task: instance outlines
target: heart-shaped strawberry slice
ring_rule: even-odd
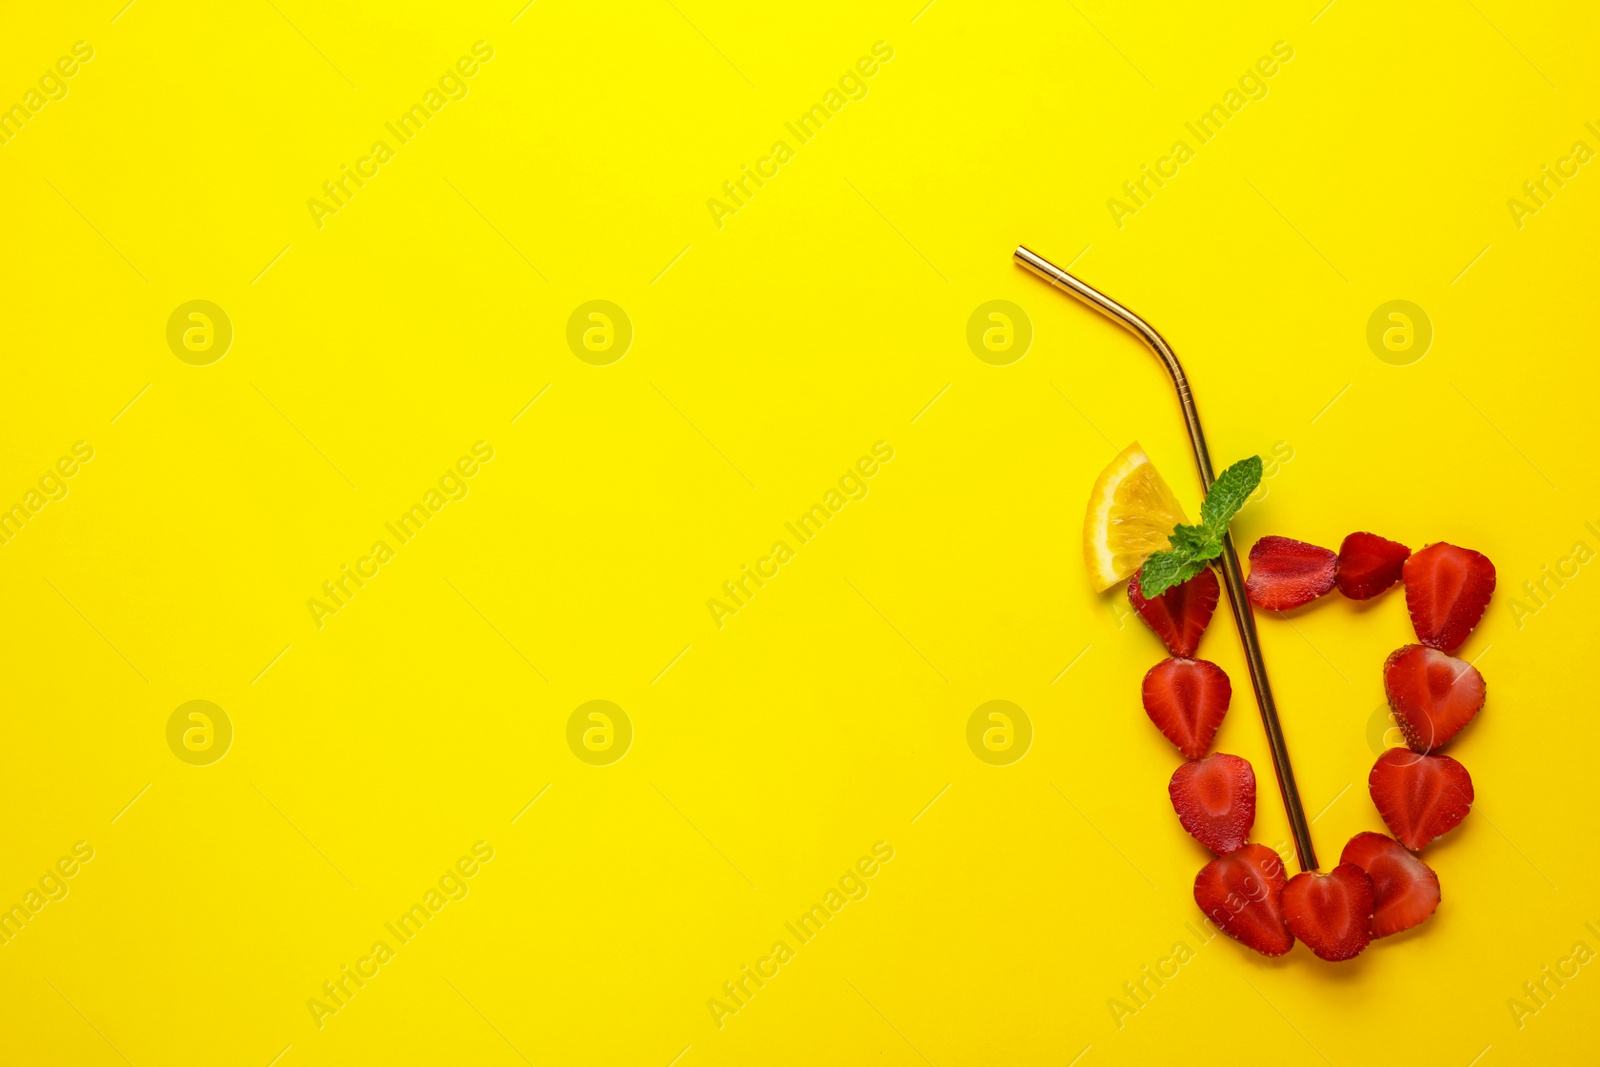
[[[1178,658],[1169,658],[1154,666],[1143,679],[1142,696],[1145,710],[1157,727],[1189,759],[1199,759],[1205,755],[1231,701],[1231,684],[1222,669],[1209,661]]]
[[[1241,757],[1224,753],[1217,753],[1202,759],[1189,761],[1176,769],[1169,784],[1169,794],[1182,826],[1201,843],[1219,856],[1238,850],[1246,844],[1255,817],[1255,778],[1250,763]]]
[[[1346,537],[1339,550],[1336,575],[1336,584],[1342,594],[1351,599],[1360,600],[1369,599],[1383,592],[1401,578],[1403,566],[1411,551],[1404,545],[1367,532],[1356,532]]]
[[[1457,826],[1469,811],[1474,795],[1471,778],[1464,766],[1448,756],[1417,754],[1406,749],[1394,748],[1386,751],[1376,762],[1369,776],[1369,792],[1380,815],[1398,841],[1411,851],[1418,851],[1434,839]]]
[[[1220,592],[1218,580],[1213,570],[1208,567],[1187,581],[1172,587],[1153,599],[1146,599],[1141,592],[1138,573],[1128,583],[1127,596],[1134,609],[1174,656],[1192,658],[1218,603]]]
[[[1260,844],[1247,844],[1241,848],[1212,860],[1198,874],[1194,888],[1195,900],[1203,912],[1225,933],[1266,956],[1281,956],[1292,948],[1295,939],[1283,919],[1282,900],[1285,878],[1283,863],[1277,853]]]
[[[1249,551],[1250,572],[1246,582],[1246,593],[1251,602],[1264,609],[1286,611],[1313,601],[1330,591],[1335,583],[1338,557],[1328,549],[1280,536],[1267,536],[1257,541]]]
[[[1373,882],[1374,906],[1371,931],[1373,938],[1382,938],[1418,925],[1432,915],[1440,903],[1441,895],[1437,875],[1419,858],[1393,839],[1383,834],[1364,832],[1353,837],[1343,850],[1340,863],[1357,865],[1366,871]]]
[[[1496,584],[1496,573],[1492,562],[1481,553],[1440,542],[1428,546],[1412,555],[1403,567],[1407,604],[1418,638],[1422,644],[1449,652],[1459,647],[1482,616]]]
[[[1384,666],[1384,684],[1389,703],[1411,749],[1419,753],[1426,753],[1444,746],[1475,717],[1485,702],[1486,686],[1481,674],[1469,662],[1421,645],[1407,645],[1391,654]]]
[[[1287,928],[1320,958],[1329,961],[1343,961],[1359,955],[1370,943],[1370,928],[1374,910],[1374,887],[1369,875],[1358,865],[1342,863],[1329,873],[1303,872],[1290,879],[1282,894],[1282,909]]]

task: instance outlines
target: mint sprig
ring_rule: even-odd
[[[1146,560],[1137,578],[1142,596],[1148,600],[1196,576],[1214,559],[1221,554],[1229,523],[1261,482],[1263,467],[1260,456],[1250,456],[1231,465],[1213,483],[1202,504],[1200,525],[1177,524],[1169,537],[1170,548],[1153,554]]]

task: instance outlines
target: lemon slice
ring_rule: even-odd
[[[1123,450],[1100,474],[1091,492],[1084,527],[1084,555],[1090,578],[1096,589],[1102,591],[1133,575],[1151,554],[1168,546],[1168,538],[1175,525],[1188,522],[1174,494],[1136,441]]]

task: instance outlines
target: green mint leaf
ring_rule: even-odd
[[[1147,559],[1138,576],[1140,594],[1149,600],[1199,574],[1209,562],[1221,554],[1230,521],[1260,484],[1264,468],[1260,456],[1251,456],[1230,466],[1215,480],[1202,505],[1200,525],[1177,524],[1169,536],[1170,549],[1154,553]]]
[[[1138,575],[1140,594],[1147,600],[1159,596],[1170,588],[1188,581],[1206,568],[1207,560],[1181,550],[1155,552],[1147,559]]]
[[[1214,482],[1206,496],[1201,509],[1201,521],[1206,528],[1214,532],[1220,553],[1220,542],[1227,529],[1227,525],[1260,483],[1263,471],[1262,461],[1259,456],[1250,456],[1229,466]]]
[[[1173,551],[1203,558],[1211,558],[1204,555],[1207,545],[1216,538],[1206,527],[1178,524],[1169,536],[1169,541]]]

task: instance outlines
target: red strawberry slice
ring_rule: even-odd
[[[1212,860],[1198,873],[1194,888],[1195,901],[1203,911],[1224,933],[1266,956],[1281,956],[1292,948],[1295,939],[1283,919],[1282,894],[1286,879],[1283,864],[1278,854],[1261,844],[1247,844],[1241,848]]]
[[[1327,593],[1335,584],[1338,558],[1335,553],[1320,547],[1278,536],[1269,536],[1259,539],[1249,552],[1250,572],[1246,582],[1246,592],[1252,603],[1267,610],[1286,611],[1310,602]]]
[[[1411,551],[1404,545],[1367,532],[1356,532],[1346,537],[1339,550],[1336,577],[1336,583],[1341,593],[1350,599],[1367,600],[1383,592],[1401,578],[1403,566]]]
[[[1419,851],[1432,840],[1456,827],[1469,811],[1474,795],[1471,779],[1465,767],[1451,757],[1439,755],[1419,755],[1406,749],[1393,748],[1386,751],[1376,762],[1369,777],[1369,791],[1380,815],[1398,841],[1412,851]]]
[[[1218,855],[1232,853],[1245,845],[1255,817],[1255,776],[1248,760],[1231,754],[1217,753],[1203,759],[1193,760],[1176,769],[1169,784],[1169,794],[1182,826],[1202,844]]]
[[[1208,567],[1194,577],[1149,600],[1143,597],[1137,573],[1129,582],[1127,589],[1128,599],[1136,611],[1162,641],[1173,656],[1192,657],[1218,603],[1220,592],[1218,580],[1213,570]]]
[[[1148,671],[1142,683],[1143,705],[1150,718],[1168,739],[1189,759],[1199,759],[1205,755],[1231,701],[1231,684],[1222,669],[1209,661],[1169,657]]]
[[[1289,930],[1324,961],[1343,961],[1359,955],[1370,943],[1370,929],[1374,912],[1374,886],[1366,870],[1354,864],[1342,863],[1327,874],[1309,871],[1300,873],[1289,881],[1282,894],[1282,911]]]
[[[1365,870],[1372,879],[1375,904],[1371,927],[1372,937],[1381,938],[1416,926],[1431,916],[1439,905],[1441,896],[1437,875],[1424,862],[1393,839],[1383,834],[1364,832],[1353,837],[1343,850],[1340,864],[1354,864]]]
[[[1468,662],[1432,648],[1414,644],[1405,646],[1389,655],[1384,668],[1384,683],[1389,703],[1411,749],[1420,754],[1443,747],[1475,717],[1485,702],[1486,686],[1481,674]]]
[[[1403,566],[1407,605],[1418,637],[1422,644],[1449,652],[1459,647],[1483,615],[1496,583],[1496,573],[1492,562],[1481,553],[1440,542],[1428,546],[1412,555]]]

